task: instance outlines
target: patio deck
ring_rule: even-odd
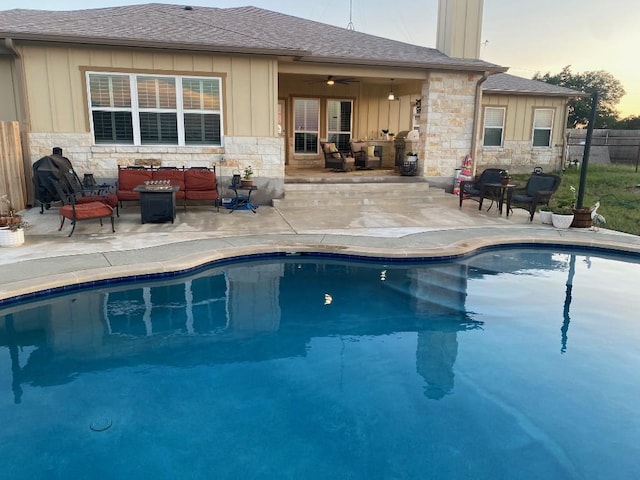
[[[73,237],[67,237],[70,226],[58,233],[59,222],[56,207],[39,215],[39,207],[21,212],[32,227],[26,231],[26,243],[20,247],[0,249],[0,300],[45,289],[78,282],[138,274],[180,270],[213,260],[238,255],[280,251],[316,251],[358,255],[393,257],[450,255],[466,253],[487,245],[521,243],[558,244],[592,246],[640,253],[640,237],[606,230],[575,229],[561,230],[541,224],[538,215],[531,224],[526,211],[518,209],[508,218],[499,215],[495,209],[478,211],[476,202],[465,202],[459,210],[456,196],[445,194],[410,211],[395,206],[365,206],[336,209],[280,208],[260,206],[256,215],[248,211],[231,211],[201,206],[178,209],[175,223],[141,224],[139,208],[134,205],[124,207],[116,221],[116,233],[111,233],[110,226],[91,221],[79,222]]]

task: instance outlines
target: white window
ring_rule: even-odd
[[[350,147],[350,142],[352,134],[352,101],[348,100],[335,100],[331,99],[327,101],[327,129],[328,141],[335,143],[339,151],[348,151]]]
[[[486,107],[484,113],[484,126],[483,145],[488,147],[497,146],[502,146],[503,141],[504,121],[506,108],[502,108]]]
[[[302,99],[298,98],[294,100],[294,123],[295,127],[294,138],[294,152],[298,154],[318,154],[319,122],[319,99]]]
[[[534,109],[534,115],[532,141],[533,147],[551,147],[552,128],[553,126],[554,109]]]
[[[87,72],[87,79],[91,127],[96,144],[158,145],[162,144],[179,145],[209,145],[218,146],[222,144],[222,114],[221,79],[216,77],[195,77]]]

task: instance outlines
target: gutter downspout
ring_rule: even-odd
[[[473,122],[472,133],[471,150],[470,154],[473,161],[473,165],[471,174],[474,178],[476,174],[476,165],[477,159],[476,159],[478,139],[478,131],[481,112],[482,94],[482,85],[491,74],[485,71],[482,76],[478,81],[476,85],[476,90]]]

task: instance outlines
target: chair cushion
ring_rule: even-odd
[[[119,169],[118,174],[118,190],[126,190],[130,191],[137,186],[144,184],[145,181],[152,179],[152,173],[150,170],[132,169]]]
[[[75,206],[75,217],[74,217],[72,205],[65,205],[60,208],[60,215],[71,220],[80,220],[105,217],[113,215],[113,209],[112,207],[101,202],[89,202],[91,203],[80,204]]]
[[[479,178],[477,182],[478,185],[483,185],[487,183],[500,183],[501,179],[500,174],[500,169],[488,169],[483,171]]]
[[[533,197],[528,195],[522,194],[515,194],[511,197],[513,202],[524,203],[531,203],[533,199]]]
[[[170,184],[174,186],[178,186],[180,190],[185,190],[185,172],[181,169],[161,169],[153,172],[153,180],[169,180]]]
[[[185,187],[187,192],[200,191],[216,191],[216,173],[207,169],[192,168],[185,171]],[[193,198],[188,195],[187,198]]]
[[[527,195],[533,196],[536,192],[541,191],[549,191],[553,188],[555,181],[555,177],[550,177],[538,175],[533,175],[529,180],[527,186]]]
[[[353,152],[357,152],[362,151],[365,149],[366,145],[365,143],[356,142],[352,142],[351,147]]]
[[[466,184],[463,189],[464,193],[475,196],[479,196],[481,192],[480,191],[479,189],[475,188],[471,185],[470,184]]]

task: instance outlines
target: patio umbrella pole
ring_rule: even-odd
[[[591,143],[597,109],[598,97],[598,93],[596,90],[592,95],[592,107],[589,119],[583,155],[583,159],[581,167],[580,178],[576,205],[576,209],[582,209],[583,207],[584,192],[586,180],[587,168],[589,159]]]

